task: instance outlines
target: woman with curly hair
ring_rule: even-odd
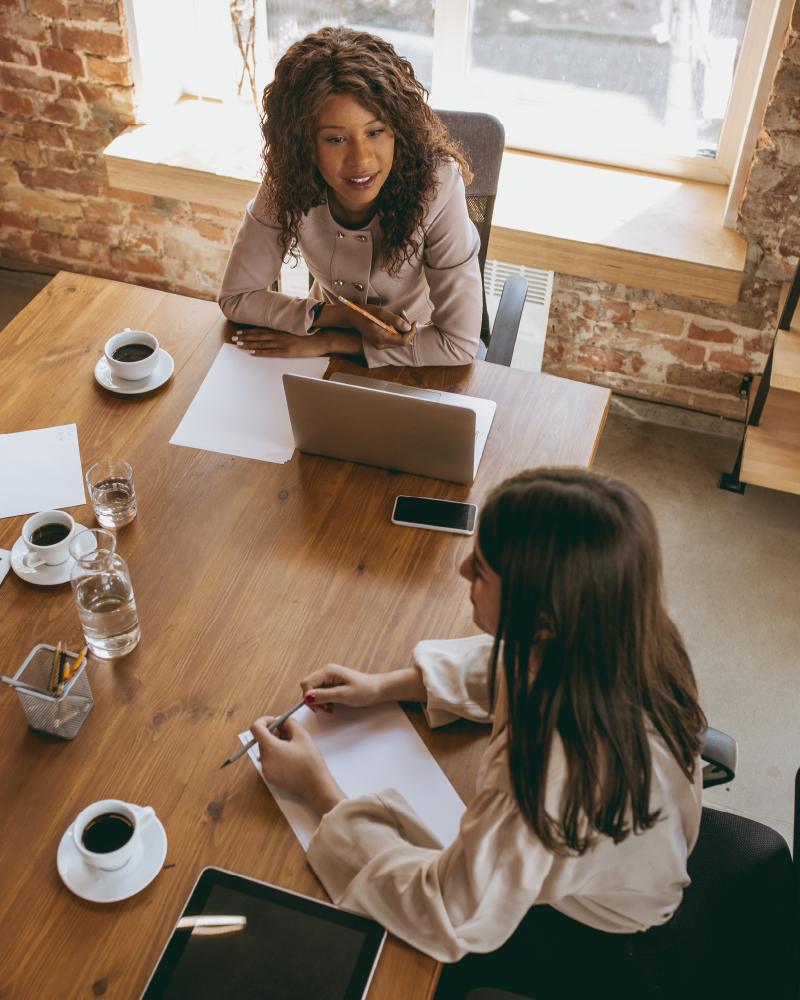
[[[320,356],[333,352],[364,355],[369,365],[452,365],[470,363],[478,350],[482,307],[478,233],[467,215],[464,184],[472,179],[461,151],[425,100],[426,94],[409,63],[381,38],[344,28],[324,28],[292,45],[276,66],[274,81],[265,88],[263,103],[263,182],[256,200],[250,203],[230,256],[218,301],[229,320],[255,327],[235,334],[237,346],[262,357]],[[308,298],[296,298],[270,290],[285,259],[303,256],[314,281]],[[391,333],[341,303],[340,296],[352,301],[396,331]]]

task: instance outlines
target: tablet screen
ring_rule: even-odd
[[[364,996],[386,933],[376,922],[341,911],[336,907],[222,870],[210,868],[203,871],[144,994],[143,1000],[296,1000],[360,1000]]]

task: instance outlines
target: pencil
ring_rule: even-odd
[[[305,699],[302,699],[281,716],[274,720],[268,727],[268,731],[272,732],[277,728],[305,704]],[[224,768],[235,761],[257,743],[257,739],[253,738],[250,742],[243,746],[223,763],[220,769]]]
[[[57,669],[60,659],[61,645],[61,641],[59,640],[54,650],[53,661],[48,680],[47,691],[52,693],[57,673]]]
[[[339,301],[366,317],[374,323],[395,335],[402,336],[401,332],[383,322],[370,314],[370,313],[341,296],[338,296]]]

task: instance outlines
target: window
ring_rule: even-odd
[[[435,107],[487,111],[504,122],[508,147],[726,184],[732,176],[766,51],[785,0],[232,0],[125,0],[135,16],[141,116],[147,122],[186,95],[225,103],[244,128],[251,126],[261,92],[282,52],[295,40],[325,24],[342,24],[380,34],[412,62]]]

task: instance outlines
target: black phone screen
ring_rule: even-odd
[[[398,496],[395,504],[394,520],[454,530],[472,531],[474,529],[476,510],[475,505],[422,497]]]

